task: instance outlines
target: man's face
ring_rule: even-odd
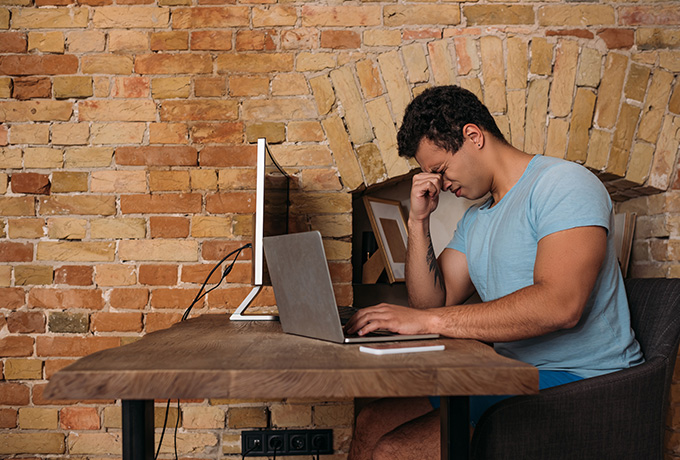
[[[488,181],[485,177],[478,161],[475,156],[479,151],[471,147],[471,141],[466,140],[457,152],[452,153],[438,146],[428,138],[423,138],[419,145],[415,158],[425,173],[433,173],[441,176],[441,186],[443,191],[450,191],[458,197],[464,197],[470,199],[479,199],[489,191]]]

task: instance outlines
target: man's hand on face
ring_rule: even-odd
[[[417,221],[423,221],[427,219],[433,211],[437,208],[440,194],[442,189],[442,178],[440,174],[434,173],[419,173],[413,177],[410,199],[410,203],[411,207],[409,215],[409,219],[413,219]]]
[[[433,314],[428,310],[418,310],[406,307],[383,303],[375,306],[360,309],[350,320],[344,328],[348,334],[357,334],[361,336],[377,330],[389,331],[394,333],[407,335],[433,333],[429,326],[429,320],[433,318]]]

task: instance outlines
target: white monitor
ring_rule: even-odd
[[[231,320],[277,320],[278,316],[270,315],[245,314],[246,310],[263,286],[270,284],[265,261],[263,247],[263,237],[284,234],[289,232],[290,178],[278,164],[269,149],[265,138],[259,138],[257,145],[256,186],[256,193],[255,212],[253,222],[252,259],[253,275],[253,288],[240,305],[231,316]]]

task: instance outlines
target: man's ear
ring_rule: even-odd
[[[470,141],[478,148],[483,147],[484,143],[484,134],[480,127],[473,123],[469,123],[463,126],[463,134],[465,139]]]

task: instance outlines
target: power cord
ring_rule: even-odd
[[[184,321],[188,319],[190,313],[195,304],[209,293],[218,287],[231,271],[236,261],[243,250],[253,246],[249,243],[231,252],[220,260],[212,269],[209,273],[206,278],[191,304],[185,311],[180,321]],[[230,257],[235,254],[236,255],[230,265],[226,267],[219,281],[207,291],[203,292],[209,280],[215,271]],[[169,410],[172,399],[168,399],[166,407],[166,411],[162,430],[157,450],[153,460],[157,460],[159,455],[167,425]],[[177,399],[177,414],[174,435],[174,450],[175,460],[178,460],[177,445],[177,433],[179,424],[180,412],[180,399]]]
[[[249,243],[231,252],[220,260],[212,269],[206,278],[191,304],[185,311],[182,317],[181,322],[187,319],[194,305],[206,295],[213,290],[216,289],[231,271],[240,254],[245,249],[253,246]],[[226,268],[217,284],[205,292],[203,292],[210,278],[213,274],[221,265],[225,261],[234,254],[236,254],[231,264]]]

